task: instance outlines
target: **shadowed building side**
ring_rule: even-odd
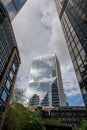
[[[2,125],[5,117],[8,106],[12,93],[14,86],[14,85],[16,78],[20,62],[20,58],[16,42],[12,27],[9,17],[8,13],[3,4],[0,1],[0,130],[1,130]]]
[[[59,16],[63,30],[65,37],[66,41],[69,51],[74,67],[78,81],[80,88],[84,101],[84,102],[87,108],[87,0],[54,0]]]
[[[30,98],[29,105],[33,107],[35,106],[38,106],[39,104],[39,96],[36,94],[35,94]]]
[[[20,10],[23,6],[27,0],[1,0],[4,5],[6,8],[9,14],[10,18],[11,22],[12,21]]]
[[[42,106],[49,106],[49,97],[48,93],[47,93],[41,103]]]

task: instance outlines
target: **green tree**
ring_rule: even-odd
[[[25,100],[25,96],[23,90],[19,89],[20,88],[15,88],[13,91],[12,97],[10,102],[12,103],[15,102],[21,102],[21,103]]]
[[[20,121],[20,126],[21,130],[45,130],[44,125],[44,124],[41,117],[40,116],[40,112],[39,111],[33,112],[32,112],[28,110],[27,110],[23,112],[22,115],[22,119]]]
[[[82,120],[81,125],[81,127],[77,130],[87,130],[87,120]]]
[[[45,130],[44,124],[41,117],[40,118],[40,113],[39,111],[33,112],[26,109],[22,104],[18,103],[14,103],[10,105],[4,122],[3,129],[1,130]]]
[[[4,130],[19,130],[19,121],[21,116],[21,112],[25,110],[25,108],[22,104],[18,103],[13,103],[9,106],[8,111],[4,122],[3,129]]]

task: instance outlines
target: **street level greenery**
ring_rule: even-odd
[[[48,119],[44,119],[44,121],[45,125],[56,126],[65,126],[63,123],[58,121],[59,120]]]
[[[45,130],[44,123],[41,117],[40,116],[40,112],[38,111],[33,112],[29,110],[26,109],[22,104],[18,103],[12,103],[11,105],[10,103],[8,110],[4,123],[3,128],[2,130]]]
[[[87,130],[87,120],[82,120],[80,128],[77,129],[79,130]]]

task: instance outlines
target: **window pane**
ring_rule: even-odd
[[[78,55],[76,59],[79,66],[81,65],[82,61],[80,56]]]
[[[6,101],[7,97],[7,93],[4,91],[3,90],[1,97],[3,101]]]
[[[16,67],[15,67],[14,63],[12,67],[14,72],[15,72]]]
[[[4,112],[4,107],[0,102],[0,118],[2,115],[3,110]]]
[[[6,87],[9,91],[10,87],[10,83],[8,79],[6,82]]]
[[[13,77],[13,74],[10,70],[10,75],[9,75],[12,81]]]

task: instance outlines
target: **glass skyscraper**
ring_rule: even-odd
[[[9,14],[10,18],[11,22],[12,21],[19,11],[23,6],[27,0],[1,0],[4,5],[6,8]]]
[[[29,105],[32,106],[38,106],[39,104],[39,96],[36,94],[35,94],[30,98]]]
[[[8,14],[8,13],[2,3],[0,1],[0,130],[1,130],[1,129],[5,116],[7,110],[11,95],[13,90],[16,77],[20,62],[20,59],[18,50],[16,42],[13,31],[10,20]]]
[[[61,76],[60,67],[56,54],[52,53],[53,54],[49,54],[37,57],[33,59],[32,65],[30,73],[29,87],[33,90],[34,94],[38,94],[40,98],[40,102],[39,104],[43,106],[52,106],[56,107],[61,106],[66,106],[65,94],[64,94],[62,81]]]
[[[13,3],[18,13],[19,9],[20,10],[27,0],[12,0]]]
[[[56,5],[59,16],[62,26],[66,41],[69,51],[74,67],[78,81],[81,91],[84,101],[84,102],[87,108],[87,0],[54,0]]]

